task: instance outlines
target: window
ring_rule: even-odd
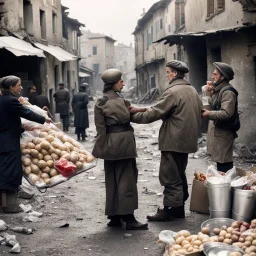
[[[160,22],[160,29],[163,29],[163,19],[161,17]]]
[[[225,8],[225,0],[207,0],[207,17],[209,17],[215,14],[216,13],[223,11]]]
[[[175,5],[175,18],[176,28],[179,28],[185,25],[185,5],[184,0],[176,0]]]
[[[24,26],[26,31],[30,36],[34,36],[33,19],[33,14],[32,5],[29,1],[23,0],[23,10],[24,16],[23,14],[24,20]]]
[[[93,46],[93,55],[97,55],[97,46]]]
[[[57,16],[53,11],[52,14],[52,30],[55,35],[57,32],[57,28],[56,30],[57,26]]]
[[[99,73],[99,65],[100,64],[96,63],[94,64],[93,65],[93,70],[97,73]]]
[[[73,31],[72,34],[73,49],[73,50],[77,50],[78,49],[78,45],[77,41],[78,43],[77,36],[77,31]]]
[[[153,38],[153,26],[150,26],[147,31],[147,48],[152,44]]]
[[[168,25],[168,31],[170,34],[171,30],[171,25]]]
[[[45,15],[45,11],[41,10],[40,11],[40,23],[41,35],[41,39],[46,39],[46,22]]]
[[[66,22],[63,18],[62,20],[62,28],[63,26],[62,33],[64,38],[67,39],[68,39],[68,31]]]

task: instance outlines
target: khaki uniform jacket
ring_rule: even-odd
[[[169,87],[165,90],[158,103],[147,111],[143,113],[137,113],[132,116],[131,121],[137,123],[150,123],[160,119],[162,119],[163,122],[159,132],[159,150],[164,151],[171,151],[183,153],[191,153],[197,151],[197,142],[200,131],[201,117],[202,103],[195,88],[191,86],[185,79],[177,79],[169,84]]]
[[[106,93],[102,94],[109,99],[104,101],[104,97],[98,100],[97,101],[94,108],[94,114],[96,129],[98,136],[95,143],[92,154],[96,157],[107,160],[117,160],[133,158],[137,157],[136,146],[133,130],[116,133],[106,133],[106,127],[108,126],[124,124],[130,122],[130,113],[129,109],[130,103],[122,98],[112,90],[111,90]]]
[[[209,117],[210,120],[208,129],[207,140],[207,152],[211,155],[211,159],[215,162],[222,163],[233,162],[233,146],[235,137],[233,131],[221,129],[215,126],[214,121],[217,120],[225,120],[231,118],[233,115],[235,110],[236,96],[234,92],[228,90],[223,92],[219,100],[221,104],[221,109],[218,111],[211,111]],[[217,99],[221,90],[214,94],[211,100],[210,104],[212,105]],[[227,86],[231,86],[227,83],[221,85],[221,89]]]

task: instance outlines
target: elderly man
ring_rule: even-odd
[[[197,151],[197,141],[200,131],[202,103],[195,89],[184,79],[185,73],[189,72],[186,64],[180,61],[173,60],[166,64],[166,77],[170,83],[161,97],[158,103],[143,113],[136,113],[132,115],[131,121],[137,123],[150,123],[161,119],[163,122],[159,132],[159,148],[161,152],[161,158],[159,176],[160,183],[164,188],[164,192],[163,209],[159,209],[155,215],[151,216],[147,216],[148,220],[153,221],[169,221],[175,218],[185,218],[184,204],[189,195],[187,181],[185,172],[188,160],[188,153],[192,153]],[[130,112],[133,113],[133,107]]]
[[[233,147],[234,141],[237,136],[236,132],[240,129],[240,122],[238,112],[238,100],[237,102],[238,92],[228,82],[234,78],[234,71],[228,64],[219,62],[212,63],[216,68],[213,73],[212,78],[212,82],[208,82],[207,90],[208,90],[211,96],[210,104],[212,110],[210,111],[204,109],[202,116],[204,118],[209,118],[210,120],[208,129],[207,142],[207,149],[213,161],[217,162],[217,170],[219,171],[226,172],[233,167]]]

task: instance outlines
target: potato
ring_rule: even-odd
[[[31,166],[31,172],[35,174],[39,174],[40,172],[40,170],[38,166],[33,164]]]
[[[204,235],[205,234],[209,235],[210,233],[210,229],[207,227],[205,227],[201,229],[201,231]]]
[[[41,132],[46,132],[47,134],[50,130],[50,128],[46,127],[42,127],[41,130]]]
[[[46,132],[41,132],[39,135],[40,138],[44,138],[49,134]]]
[[[175,244],[181,245],[182,241],[183,243],[184,237],[178,237],[175,242],[177,243]]]
[[[183,248],[179,245],[177,244],[174,244],[173,247],[174,250],[178,250]]]
[[[58,175],[59,174],[57,170],[52,168],[50,172],[50,177],[53,177]]]
[[[87,158],[86,162],[87,161],[89,163],[94,161],[95,159],[93,155],[88,155]]]
[[[35,145],[40,144],[42,141],[42,139],[38,138],[33,138],[32,141]]]
[[[29,166],[25,167],[23,169],[23,174],[27,176],[31,173],[31,167]]]
[[[46,150],[47,151],[51,148],[51,144],[47,141],[42,141],[41,144],[42,149]]]
[[[53,153],[52,152],[51,156],[54,160],[58,160],[60,158],[57,154]]]
[[[221,230],[219,228],[215,228],[214,227],[213,232],[215,235],[219,235],[219,234]]]
[[[50,168],[51,168],[55,165],[54,164],[53,160],[48,160],[47,162],[47,166]]]
[[[227,232],[225,230],[221,230],[219,234],[219,236],[224,237],[226,236]]]
[[[31,160],[29,158],[25,158],[23,159],[22,160],[22,164],[26,167],[31,165]]]
[[[248,247],[251,246],[251,241],[245,241],[244,244],[244,246]]]
[[[46,178],[45,180],[44,178],[44,182],[48,185],[51,183],[51,179],[50,178]]]
[[[40,169],[42,169],[46,167],[47,165],[47,164],[44,160],[40,160],[37,164]]]
[[[60,141],[63,137],[65,135],[61,132],[56,132],[55,134],[56,138],[60,139]]]
[[[48,178],[49,180],[50,176],[46,173],[43,173],[39,176],[43,179],[47,179]]]
[[[82,169],[83,167],[83,163],[78,161],[75,163],[75,164],[78,170]]]
[[[70,161],[71,157],[71,155],[70,154],[66,154],[61,157],[62,158],[63,158],[69,161]]]
[[[59,156],[63,156],[70,153],[67,152],[67,151],[61,151],[61,155]]]
[[[51,170],[49,166],[47,166],[41,170],[43,171],[41,172],[49,174]]]
[[[229,233],[228,232],[225,236],[226,239],[231,239],[232,235]]]
[[[48,160],[52,160],[53,159],[51,155],[44,155],[44,159],[47,163]]]
[[[34,173],[30,173],[28,177],[31,183],[34,184],[39,181],[39,177],[35,174]]]
[[[62,151],[69,151],[68,147],[67,146],[63,144],[59,144],[57,148],[61,150]]]
[[[21,143],[20,145],[20,149],[25,149],[26,148],[26,144]]]
[[[39,153],[42,149],[41,144],[37,144],[35,147],[35,148]]]
[[[249,241],[252,242],[253,241],[253,237],[249,236],[248,235],[245,239],[245,241]]]
[[[196,240],[191,244],[198,246],[199,246],[203,243],[199,240]]]
[[[35,149],[31,149],[30,151],[30,155],[35,158],[38,158],[39,152]]]
[[[31,142],[28,142],[27,144],[27,148],[34,149],[35,148],[35,144]]]
[[[31,154],[31,150],[29,149],[21,149],[21,153],[22,155]]]
[[[80,152],[80,149],[76,147],[75,146],[73,150],[78,153]]]
[[[45,137],[45,140],[49,142],[53,142],[55,138],[53,137],[55,136],[49,135]]]
[[[72,151],[74,150],[74,146],[69,142],[65,142],[64,145],[66,145],[69,150]]]
[[[228,233],[232,234],[233,230],[233,228],[232,227],[228,227],[227,230]]]
[[[218,238],[218,242],[223,242],[225,238],[223,236],[219,236]]]
[[[61,152],[63,152],[59,149],[54,149],[52,153],[54,153],[58,155],[59,156],[61,156]]]
[[[223,243],[230,244],[232,243],[231,239],[224,239]]]
[[[194,250],[192,246],[190,246],[187,250],[187,252],[193,252],[193,250]]]
[[[38,153],[38,157],[36,157],[40,160],[43,160],[44,156],[42,153]]]
[[[75,163],[79,160],[79,156],[78,153],[74,152],[72,152],[70,156],[70,161],[74,163]]]
[[[37,164],[39,160],[40,159],[34,158],[33,157],[32,162],[35,166],[36,164],[37,166]]]

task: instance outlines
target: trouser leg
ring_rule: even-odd
[[[233,168],[233,162],[222,163],[218,163],[217,161],[217,170],[222,172],[226,172],[225,173],[229,170]]]

